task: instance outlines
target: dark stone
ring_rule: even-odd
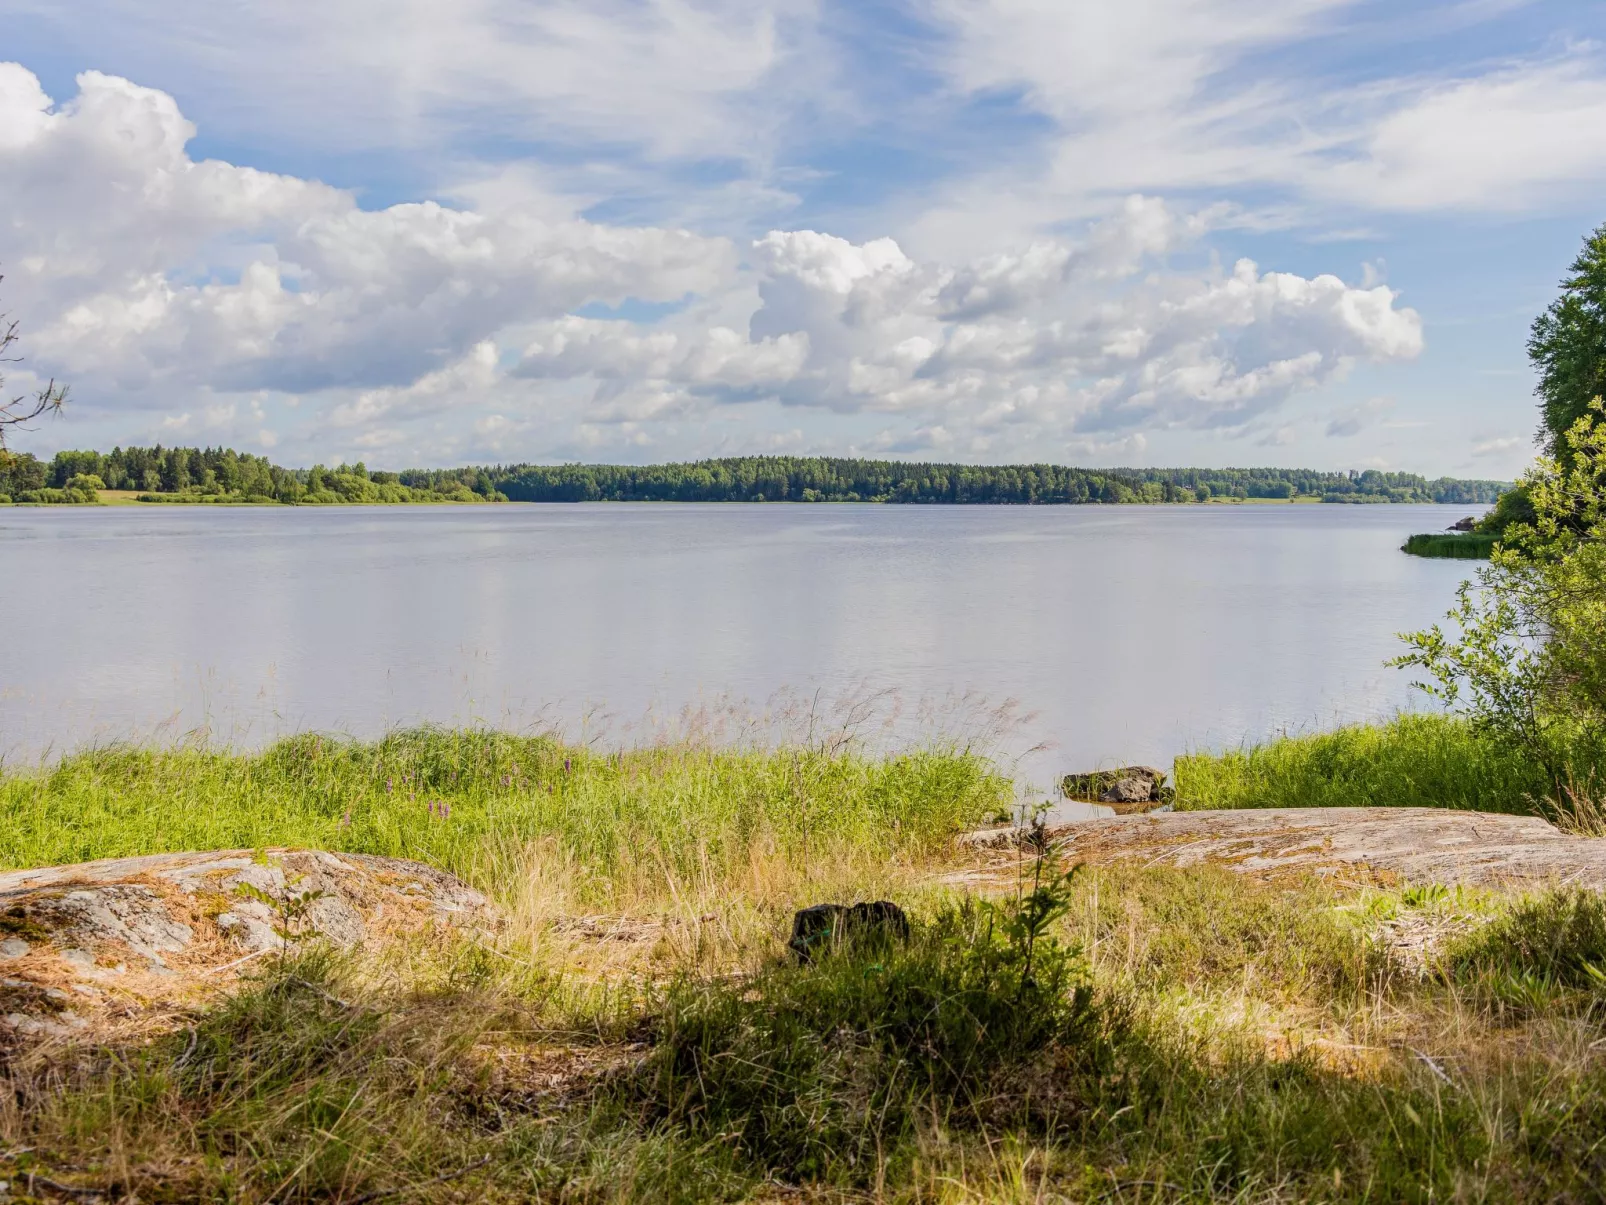
[[[889,901],[875,901],[847,906],[836,904],[815,905],[796,912],[789,946],[802,965],[812,962],[818,953],[852,939],[867,937],[907,939],[910,931],[907,916],[899,906]]]
[[[1167,784],[1165,773],[1155,767],[1131,766],[1104,771],[1066,775],[1059,786],[1065,798],[1078,801],[1112,803],[1122,805],[1146,803],[1163,804],[1173,802],[1175,791]]]
[[[1470,532],[1476,530],[1478,524],[1478,520],[1471,517],[1464,517],[1448,527],[1446,530],[1460,532]]]
[[[1155,785],[1150,779],[1132,776],[1119,779],[1100,795],[1100,802],[1121,803],[1135,803],[1153,801]]]

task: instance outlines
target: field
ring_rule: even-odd
[[[262,751],[102,749],[0,777],[0,863],[16,866],[175,848],[299,844],[410,856],[451,868],[492,894],[510,920],[497,940],[421,939],[345,953],[297,942],[237,995],[151,1029],[137,1045],[15,1054],[0,1072],[0,1177],[25,1190],[27,1177],[149,1201],[857,1201],[1012,1202],[1596,1200],[1606,1172],[1606,909],[1595,895],[1541,894],[1530,899],[1342,877],[1261,879],[1225,867],[1060,866],[1044,851],[979,856],[949,838],[1008,809],[1009,784],[963,748],[873,756],[848,744],[746,751],[681,744],[610,753],[498,733],[421,731],[366,745],[305,736]],[[1178,787],[1194,801],[1272,803],[1338,769],[1358,791],[1389,794],[1399,779],[1364,773],[1365,739],[1352,733],[1282,753],[1247,750],[1218,765],[1200,756],[1179,765]],[[799,967],[784,952],[792,910],[807,903],[893,898],[913,919],[909,942],[859,941]],[[1523,782],[1519,768],[1454,769],[1459,731],[1408,726],[1378,739],[1428,766],[1410,788],[1494,806],[1470,783],[1487,770]]]

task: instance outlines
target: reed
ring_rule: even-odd
[[[1499,536],[1477,532],[1459,532],[1455,533],[1427,533],[1410,535],[1400,550],[1412,555],[1432,558],[1471,559],[1488,560]]]

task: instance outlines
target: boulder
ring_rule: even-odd
[[[1105,803],[1114,806],[1118,812],[1146,810],[1172,802],[1175,790],[1166,784],[1166,774],[1157,768],[1148,766],[1129,766],[1110,770],[1065,775],[1060,784],[1061,793],[1068,800]]]
[[[884,939],[907,940],[910,925],[902,908],[889,901],[876,901],[848,906],[836,904],[813,905],[795,913],[791,938],[788,945],[802,965],[811,963],[817,955],[847,940],[869,937]]]
[[[349,949],[397,934],[420,934],[445,925],[490,929],[498,923],[486,898],[446,872],[401,859],[276,848],[267,851],[236,850],[158,855],[0,873],[0,1049],[18,1038],[60,1036],[111,1026],[159,1010],[187,1009],[228,984],[255,961],[304,941],[321,940]]]
[[[1124,862],[1182,868],[1210,865],[1263,880],[1314,875],[1346,882],[1431,884],[1529,892],[1559,885],[1606,892],[1606,838],[1569,835],[1539,817],[1412,807],[1321,807],[1315,808],[1180,811],[1082,820],[1046,826],[1041,832],[1017,828],[990,829],[962,835],[959,843],[979,856],[977,864],[938,879],[945,885],[988,891],[1015,889],[1019,882],[1021,853],[1033,856],[1045,841],[1065,861],[1094,865]]]
[[[1449,526],[1446,530],[1458,532],[1470,532],[1476,530],[1479,521],[1475,518],[1471,517],[1464,517]]]

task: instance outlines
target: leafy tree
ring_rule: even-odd
[[[1529,357],[1539,375],[1538,386],[1543,422],[1540,434],[1551,457],[1564,459],[1572,452],[1567,436],[1587,410],[1592,399],[1606,393],[1606,223],[1588,236],[1568,275],[1561,283],[1561,295],[1534,321],[1528,346]]]
[[[1485,734],[1523,749],[1545,767],[1562,799],[1580,766],[1595,765],[1606,746],[1606,403],[1596,396],[1564,434],[1560,454],[1542,457],[1521,483],[1532,519],[1512,522],[1476,582],[1463,584],[1449,617],[1461,631],[1454,639],[1437,626],[1404,637],[1411,649],[1394,664],[1425,669],[1431,681],[1418,684],[1430,694],[1463,711]]]

